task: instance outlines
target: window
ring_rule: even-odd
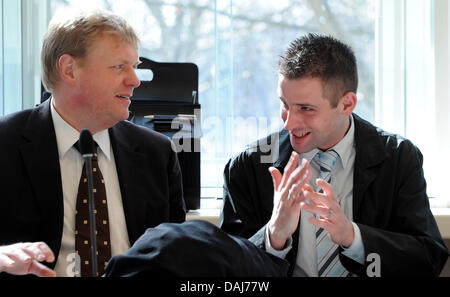
[[[1,1],[0,16],[2,27],[0,34],[1,39],[0,54],[2,65],[0,69],[0,89],[3,99],[0,105],[0,111],[3,115],[22,109],[22,100],[22,72],[21,68],[22,66],[21,53],[22,49],[21,30],[21,6],[19,1]]]
[[[71,1],[51,0],[52,12],[65,7],[82,8],[87,6],[106,8],[126,17],[138,31],[142,40],[140,55],[161,62],[195,62],[199,68],[199,99],[202,106],[202,127],[203,135],[201,140],[202,188],[215,188],[219,191],[212,196],[221,195],[223,167],[230,157],[244,149],[246,145],[278,129],[281,125],[277,92],[277,61],[292,40],[308,32],[321,32],[334,35],[352,45],[357,53],[361,79],[358,112],[369,120],[374,120],[374,81],[375,1],[349,0],[345,1],[329,0],[275,1],[188,0],[182,1],[141,1],[137,0],[121,1]]]
[[[448,22],[449,7],[448,2],[439,0],[433,1],[424,0],[392,1],[384,0],[379,2],[377,28],[376,111],[376,124],[384,129],[404,136],[411,140],[421,151],[424,157],[424,171],[427,182],[427,192],[430,198],[431,205],[437,207],[450,207],[450,198],[446,190],[447,177],[443,168],[450,166],[450,161],[442,157],[446,155],[450,149],[449,136],[449,120],[450,110],[447,102],[449,97],[448,87],[449,69],[448,57],[449,53],[448,40],[449,29]]]
[[[43,36],[46,30],[48,22],[47,9],[44,1],[36,0],[0,0],[0,115],[6,115],[27,108],[31,107],[40,102],[41,87],[40,64],[39,54]]]
[[[221,196],[223,168],[228,159],[244,149],[246,145],[278,129],[281,125],[277,92],[277,61],[292,40],[308,32],[319,32],[333,35],[352,46],[357,56],[360,80],[357,113],[385,130],[406,136],[418,146],[424,155],[424,167],[429,197],[440,197],[432,200],[432,205],[450,207],[450,197],[445,193],[446,176],[441,169],[450,164],[438,156],[450,150],[450,112],[448,79],[449,75],[449,5],[447,0],[282,0],[278,1],[234,0],[132,0],[124,1],[102,0],[0,0],[0,38],[3,42],[0,46],[0,113],[7,114],[38,103],[40,99],[40,68],[39,55],[41,40],[50,17],[59,9],[105,8],[124,16],[137,30],[142,42],[140,55],[161,62],[195,62],[199,68],[199,99],[202,106],[201,172],[202,196]]]

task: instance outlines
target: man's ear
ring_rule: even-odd
[[[59,70],[61,79],[66,83],[71,86],[75,86],[76,82],[76,78],[75,71],[76,61],[74,57],[68,54],[64,54],[59,58],[58,62]]]
[[[357,97],[355,93],[351,92],[348,92],[344,94],[344,95],[341,99],[338,104],[341,111],[342,112],[348,115],[352,114],[356,106],[357,102]]]

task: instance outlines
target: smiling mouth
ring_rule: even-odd
[[[298,138],[302,138],[309,135],[311,133],[309,132],[299,132],[295,133],[291,133],[294,137]]]

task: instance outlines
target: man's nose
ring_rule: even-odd
[[[133,69],[130,71],[130,75],[127,77],[126,84],[128,86],[132,86],[130,87],[136,88],[140,86],[141,82],[136,73],[135,69]]]
[[[284,126],[285,130],[289,131],[293,129],[294,128],[294,124],[295,120],[294,113],[288,110],[287,112],[286,110],[286,118],[284,122]]]

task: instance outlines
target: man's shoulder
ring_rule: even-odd
[[[407,138],[398,134],[390,132],[378,127],[356,115],[353,115],[355,122],[355,139],[357,147],[363,148],[376,146],[385,151],[387,155],[390,155],[397,152],[407,150],[411,150],[418,151],[418,148]]]
[[[9,124],[16,122],[20,122],[28,119],[29,115],[38,108],[36,107],[32,108],[31,108],[23,110],[17,111],[8,115],[0,116],[0,124],[2,127]]]
[[[282,153],[285,148],[290,146],[289,138],[289,134],[286,130],[282,129],[272,133],[267,136],[257,140],[249,144],[240,152],[231,157],[229,162],[231,166],[236,165],[240,163],[253,163],[267,166],[277,162],[280,156],[280,152]]]
[[[31,115],[42,111],[44,106],[40,105],[35,107],[19,111],[0,117],[0,132],[2,135],[7,134],[17,134],[21,132],[25,127],[29,120]],[[39,129],[39,126],[34,128]]]

